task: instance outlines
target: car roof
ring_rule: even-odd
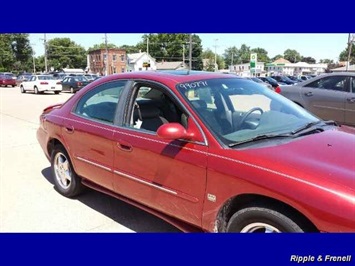
[[[193,81],[198,80],[220,78],[233,78],[242,79],[236,75],[230,74],[226,74],[217,72],[195,71],[180,70],[174,71],[142,71],[130,72],[114,74],[100,78],[101,81],[108,81],[117,79],[119,77],[123,79],[127,78],[128,79],[148,79],[158,81],[169,80],[172,82],[179,83]]]

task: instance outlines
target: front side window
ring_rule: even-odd
[[[279,134],[287,134],[295,130],[308,123],[320,120],[313,116],[303,109],[299,107],[282,96],[255,82],[239,78],[221,78],[217,79],[198,80],[190,82],[177,84],[177,88],[193,109],[202,121],[219,140],[227,145],[231,143],[240,142],[262,135]]]
[[[118,81],[104,84],[86,93],[79,101],[76,107],[74,112],[79,115],[88,118],[96,120],[102,122],[113,124],[117,105],[118,101],[126,83],[126,81]]]
[[[132,128],[139,130],[147,131],[151,133],[156,132],[161,125],[168,123],[179,123],[186,128],[188,116],[184,113],[177,103],[173,99],[163,88],[141,83],[136,85],[133,104],[130,108],[130,112],[127,112],[127,115],[125,125]]]

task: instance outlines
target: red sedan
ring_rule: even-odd
[[[280,95],[254,82],[231,75],[210,73],[183,72],[146,72],[117,74],[102,78],[91,83],[64,103],[46,108],[41,115],[37,138],[45,154],[50,161],[56,189],[64,196],[73,197],[81,193],[84,187],[90,187],[130,203],[158,216],[185,231],[228,232],[355,232],[355,129],[343,126],[339,127],[332,121],[323,121]]]
[[[14,79],[10,76],[4,75],[0,75],[0,86],[6,86],[4,87],[10,86],[14,87],[18,84],[16,84],[16,79]]]

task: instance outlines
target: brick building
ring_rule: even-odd
[[[126,51],[123,49],[113,48],[108,49],[107,75],[126,72],[126,61],[127,63],[126,55]],[[102,75],[106,75],[106,49],[98,49],[89,52],[89,72]]]

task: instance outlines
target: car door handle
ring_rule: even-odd
[[[303,95],[310,97],[308,96],[313,96],[313,93],[311,92],[307,92]]]
[[[128,152],[132,151],[132,145],[129,143],[125,141],[120,140],[120,141],[117,142],[117,147],[123,151],[130,151]]]
[[[347,98],[347,101],[351,103],[355,103],[355,97],[351,97],[353,98]]]
[[[74,133],[74,127],[72,125],[68,125],[66,126],[65,127],[65,131],[70,134]]]

